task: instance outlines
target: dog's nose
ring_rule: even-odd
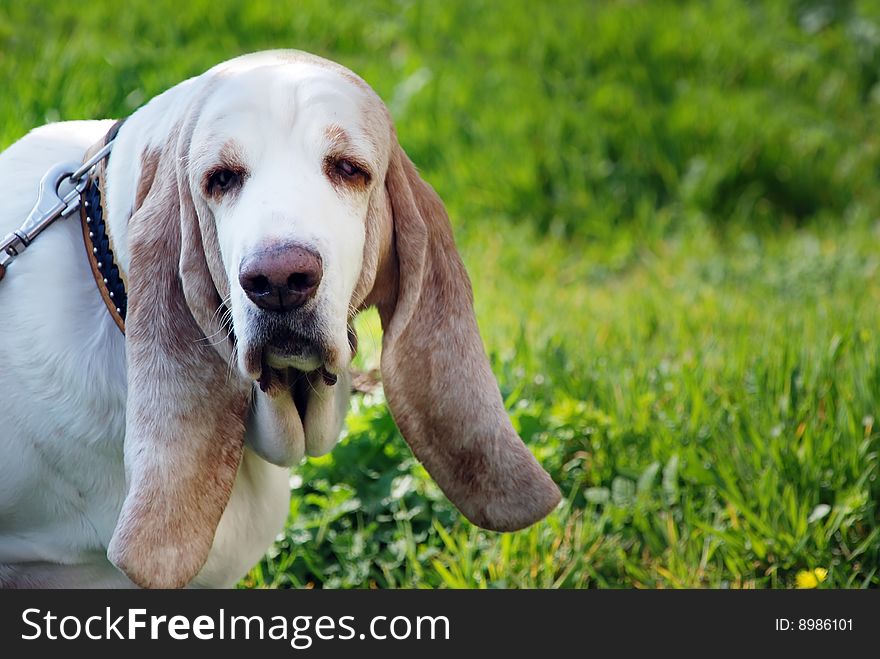
[[[245,258],[240,265],[239,282],[249,299],[262,309],[275,312],[284,312],[301,306],[315,295],[323,275],[322,260],[318,253],[299,245],[289,245],[260,252]]]

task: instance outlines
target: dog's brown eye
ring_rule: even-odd
[[[342,159],[337,162],[337,170],[344,175],[348,177],[352,177],[359,171],[357,167],[352,163],[348,160]]]
[[[241,175],[233,170],[227,169],[217,169],[209,176],[206,188],[209,195],[226,193],[240,184],[241,180]]]
[[[335,161],[335,172],[345,180],[351,180],[360,179],[365,183],[369,181],[369,174],[361,167],[349,159],[342,158]]]

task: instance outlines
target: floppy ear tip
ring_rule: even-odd
[[[139,550],[142,541],[129,536],[124,532],[117,531],[110,541],[107,552],[108,560],[128,577],[133,583],[142,588],[155,589],[176,589],[184,587],[196,576],[202,565],[196,565],[182,552],[172,547],[151,547],[149,551]]]
[[[529,478],[512,486],[504,493],[495,497],[471,518],[467,515],[472,522],[481,527],[491,531],[510,532],[522,530],[545,518],[554,510],[561,500],[562,496],[558,487],[544,470],[535,464],[534,472],[529,474]]]

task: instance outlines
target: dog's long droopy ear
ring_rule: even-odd
[[[211,278],[202,236],[189,189],[177,168],[185,167],[184,147],[186,136],[160,153],[147,154],[144,176],[153,178],[138,185],[149,190],[129,223],[129,296],[126,336],[128,391],[124,450],[128,492],[108,549],[108,558],[135,583],[144,587],[183,587],[193,579],[206,561],[219,521],[228,501],[241,457],[249,386],[230,376],[219,339],[221,328],[210,326],[212,309],[218,311],[221,298]]]
[[[381,267],[377,281],[397,290],[395,295],[374,291],[372,297],[378,307],[384,330],[381,364],[386,397],[395,420],[408,444],[451,501],[474,523],[487,529],[509,531],[523,528],[545,517],[560,500],[560,491],[516,434],[507,416],[477,328],[470,282],[456,249],[445,207],[433,189],[423,181],[402,149],[395,144],[386,180],[393,216],[394,247],[397,262],[396,287],[386,265]]]

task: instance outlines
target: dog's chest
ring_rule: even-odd
[[[73,280],[58,291],[36,285],[40,268],[61,280],[66,259],[63,249],[54,264],[40,257],[49,249],[30,254],[4,282],[4,295],[15,311],[0,328],[0,400],[4,402],[3,425],[0,435],[0,527],[0,562],[29,558],[66,562],[99,549],[111,535],[125,486],[122,452],[125,420],[125,380],[123,337],[107,333],[101,322],[95,322],[94,291]],[[42,293],[42,303],[28,294],[29,283]],[[44,239],[62,242],[65,231],[57,231]]]

